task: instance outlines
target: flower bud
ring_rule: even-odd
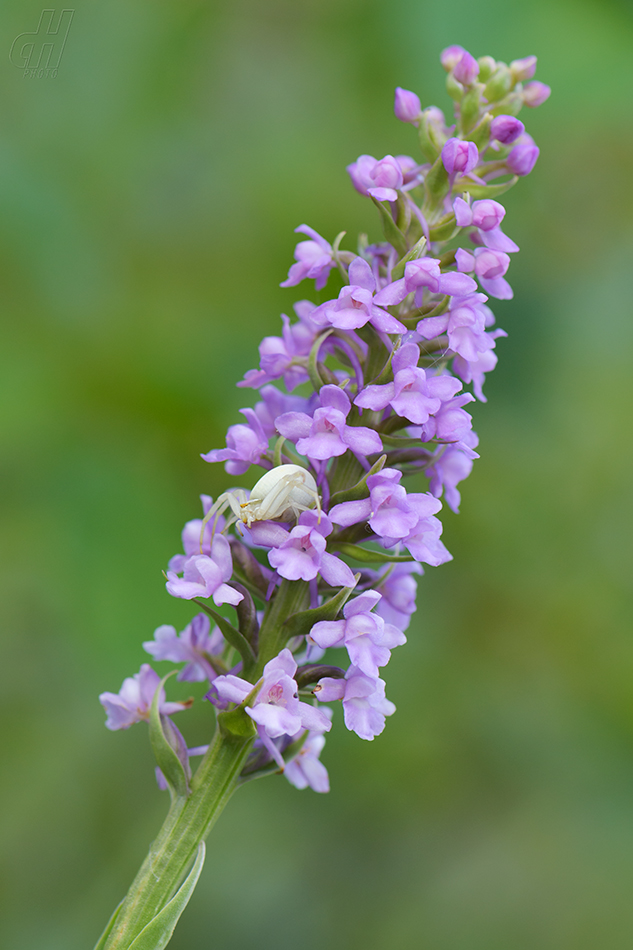
[[[483,199],[474,202],[472,209],[472,224],[484,231],[490,230],[499,226],[504,217],[506,212],[504,207],[498,202],[491,199]]]
[[[509,69],[507,65],[503,63],[498,63],[496,71],[488,81],[485,88],[484,94],[489,102],[495,102],[503,97],[509,92],[512,85],[512,77]]]
[[[394,111],[397,118],[404,122],[414,122],[419,119],[421,111],[421,103],[419,97],[413,92],[397,86],[395,93]]]
[[[400,188],[403,183],[403,177],[401,169],[396,160],[393,156],[389,155],[377,162],[370,175],[374,181],[376,186],[382,188]]]
[[[530,79],[534,76],[536,69],[537,57],[533,55],[517,60],[510,62],[510,68],[514,82],[521,82],[525,80]]]
[[[525,130],[523,123],[513,116],[507,115],[499,115],[493,119],[490,129],[490,137],[504,145],[512,144]]]
[[[452,176],[458,174],[465,175],[474,169],[477,164],[479,158],[477,146],[473,142],[469,142],[456,138],[450,138],[446,143],[441,154],[443,164],[448,174]]]
[[[506,163],[509,170],[515,174],[521,176],[525,176],[531,172],[538,158],[540,150],[535,144],[526,143],[517,145],[512,149],[507,158]]]
[[[533,108],[539,106],[547,100],[551,93],[551,88],[547,85],[538,81],[528,83],[523,89],[522,94],[523,101],[526,106]]]
[[[479,80],[485,83],[495,71],[497,67],[496,61],[491,56],[483,56],[478,59],[479,69]]]
[[[440,55],[440,62],[445,71],[450,72],[456,65],[466,51],[464,48],[458,45],[453,45],[443,50]]]
[[[465,50],[461,57],[454,67],[453,72],[454,77],[461,83],[466,86],[470,85],[476,80],[479,73],[479,64],[470,53]]]

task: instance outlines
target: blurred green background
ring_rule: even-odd
[[[171,945],[174,950],[316,948],[339,950],[615,950],[630,945],[633,926],[633,680],[631,514],[633,328],[631,321],[632,7],[624,0],[534,0],[529,4],[426,0],[276,0],[217,4],[183,0],[79,1],[57,78],[27,78],[7,60],[14,36],[35,28],[42,8],[31,1],[6,0],[2,7],[0,186],[2,567],[1,946],[17,950],[89,949],[129,883],[167,807],[155,784],[145,726],[109,734],[97,699],[146,661],[141,645],[159,623],[185,624],[191,608],[166,596],[160,571],[178,547],[181,525],[198,514],[198,495],[227,487],[223,467],[204,464],[198,453],[223,445],[224,431],[251,397],[233,385],[254,364],[260,337],[279,331],[279,313],[310,290],[281,291],[301,221],[331,239],[338,231],[379,233],[371,208],[351,188],[344,167],[360,154],[415,153],[415,134],[391,114],[394,86],[416,89],[424,103],[449,107],[437,54],[450,42],[508,61],[534,52],[554,95],[542,108],[521,114],[543,151],[535,172],[507,196],[506,230],[522,247],[510,270],[516,300],[494,305],[509,340],[499,342],[500,365],[485,386],[490,402],[474,408],[482,455],[463,491],[462,515],[445,514],[445,538],[455,560],[421,579],[418,618],[387,670],[388,692],[399,708],[383,735],[370,745],[336,728],[323,755],[333,782],[329,797],[294,790],[282,777],[254,783],[237,794],[211,836],[208,867]],[[203,742],[210,723],[203,707],[180,724],[194,743]]]

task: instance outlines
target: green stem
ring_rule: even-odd
[[[175,798],[165,821],[126,897],[103,950],[127,950],[135,938],[166,904],[173,895],[194,858],[200,842],[204,840],[237,786],[238,778],[252,745],[252,738],[224,733],[218,728],[213,741],[191,783],[191,794],[186,798]]]

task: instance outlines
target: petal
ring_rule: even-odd
[[[344,609],[344,617],[349,618],[360,613],[370,612],[377,603],[381,600],[382,596],[378,591],[373,590],[369,590],[363,592],[353,599],[347,602]]]
[[[332,722],[323,711],[308,704],[309,703],[299,702],[299,715],[301,719],[301,724],[303,728],[320,733],[328,732],[332,727]]]
[[[344,502],[336,505],[328,512],[328,516],[333,522],[342,526],[347,527],[361,522],[367,520],[371,512],[371,503],[369,498],[356,501]]]
[[[399,304],[405,299],[409,292],[406,288],[405,279],[402,278],[389,284],[377,293],[374,298],[374,303],[381,307]]]
[[[374,291],[376,286],[374,277],[370,266],[364,259],[358,256],[351,263],[348,270],[349,279],[351,285],[359,286],[370,291]]]
[[[346,623],[343,619],[339,621],[318,621],[312,628],[309,635],[320,647],[325,648],[343,646],[345,635]]]
[[[345,392],[337,385],[324,385],[319,392],[319,396],[322,407],[330,407],[337,410],[347,417],[351,408],[351,403],[349,398]]]
[[[343,441],[355,452],[362,455],[369,455],[382,451],[382,441],[375,431],[366,427],[358,426],[347,426],[346,424],[342,435]]]
[[[464,296],[474,293],[477,288],[476,280],[466,274],[458,272],[449,272],[441,276],[440,281],[440,292],[444,294]]]
[[[296,442],[297,439],[306,437],[309,435],[312,423],[311,418],[306,413],[298,412],[288,412],[278,416],[275,420],[275,426],[278,432],[286,438]]]
[[[319,572],[323,578],[330,586],[355,587],[355,577],[349,566],[337,557],[326,552],[321,556],[321,564]]]
[[[394,383],[392,382],[382,385],[375,384],[367,386],[354,400],[355,405],[376,411],[383,410],[390,402],[394,394]]]

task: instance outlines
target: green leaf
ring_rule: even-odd
[[[282,463],[282,452],[283,446],[286,440],[284,436],[280,436],[275,443],[273,455],[273,466],[276,467],[280,466]]]
[[[456,226],[454,213],[442,216],[430,229],[429,234],[431,241],[449,241],[460,229]]]
[[[390,555],[384,552],[375,550],[347,542],[339,542],[333,541],[330,546],[344,554],[358,561],[368,563],[399,562],[407,562],[415,560],[411,555]]]
[[[124,898],[115,909],[108,922],[105,929],[94,948],[94,950],[104,950],[108,938],[112,930],[124,902]]]
[[[387,435],[381,433],[381,438],[383,442],[390,446],[401,448],[414,447],[423,447],[423,444],[420,438],[399,437]]]
[[[426,239],[423,235],[418,241],[398,262],[392,270],[392,281],[398,280],[404,276],[405,264],[422,256],[426,247]]]
[[[514,175],[509,181],[496,185],[480,185],[465,178],[463,178],[456,182],[453,191],[459,193],[469,193],[475,200],[490,198],[494,198],[506,192],[518,182],[518,176]]]
[[[252,648],[247,639],[224,617],[198,599],[194,598],[194,602],[200,606],[206,613],[214,619],[228,643],[237,650],[242,658],[244,666],[244,673],[248,672],[256,663],[256,658]]]
[[[442,200],[449,190],[449,181],[447,172],[440,157],[438,157],[425,178],[424,184],[428,205],[433,208],[441,204]]]
[[[401,255],[405,255],[408,250],[406,239],[394,221],[390,211],[387,207],[372,196],[370,196],[373,203],[378,210],[380,214],[383,231],[385,238]]]
[[[310,351],[307,368],[310,380],[317,393],[326,382],[321,378],[318,367],[318,356],[322,343],[335,331],[331,328],[318,336],[313,345]]]
[[[299,612],[288,618],[283,625],[288,634],[288,638],[308,634],[312,628],[317,622],[334,620],[353,592],[355,587],[343,588],[333,597],[319,607]],[[355,580],[357,584],[360,575],[356,575]]]
[[[157,763],[173,795],[180,797],[186,797],[189,793],[189,787],[188,778],[182,763],[178,755],[165,732],[168,720],[160,714],[159,707],[160,695],[168,678],[177,672],[173,670],[162,679],[154,694],[150,710],[149,727],[150,742]]]
[[[367,478],[381,471],[385,464],[386,460],[386,455],[382,455],[354,486],[348,489],[337,492],[330,497],[329,507],[345,502],[359,500],[368,497],[369,493],[367,486]]]
[[[246,706],[252,706],[262,685],[262,680],[260,679],[242,702],[235,709],[220,713],[217,717],[218,726],[224,735],[228,734],[242,738],[253,738],[256,734],[256,727],[253,720],[246,712]]]
[[[130,946],[128,950],[164,950],[172,936],[178,921],[188,903],[199,878],[205,858],[205,842],[200,842],[194,864],[189,874],[175,895],[159,913],[144,928]]]

